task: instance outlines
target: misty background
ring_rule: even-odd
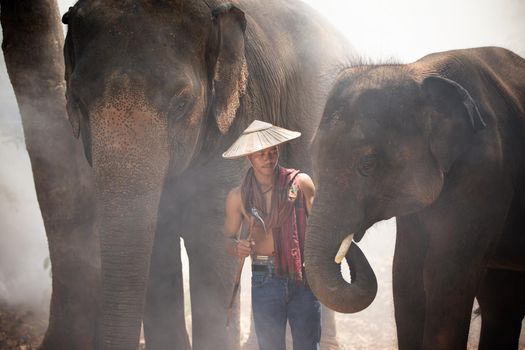
[[[306,0],[345,34],[361,56],[379,61],[394,61],[408,63],[432,52],[461,48],[493,45],[508,48],[525,58],[525,0],[456,0],[428,1],[406,0],[370,0],[366,1],[342,0]],[[39,313],[45,317],[48,311],[51,287],[47,242],[36,198],[29,161],[25,147],[18,109],[12,88],[7,75],[3,54],[0,60],[0,301]],[[352,315],[337,314],[339,340],[349,348],[356,349],[367,348],[371,340],[377,349],[391,349],[396,347],[391,288],[391,268],[395,237],[395,219],[377,225],[367,233],[360,244],[377,275],[379,287],[377,299],[366,311]],[[249,269],[244,269],[242,297],[242,323],[249,325]],[[479,318],[472,325],[470,346],[476,346]],[[62,15],[75,1],[62,1],[58,2]],[[365,327],[369,330],[367,334],[353,331]],[[242,340],[246,339],[248,330],[244,326]],[[184,258],[185,274],[187,279],[187,259]],[[522,330],[522,345],[525,349],[524,331]]]

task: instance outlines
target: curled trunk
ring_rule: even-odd
[[[345,313],[353,313],[361,311],[370,305],[374,299],[377,292],[377,283],[375,275],[365,256],[356,244],[352,244],[346,256],[351,271],[351,283],[346,282],[341,273],[341,268],[339,264],[335,263],[334,259],[342,239],[337,235],[327,231],[326,225],[316,225],[315,211],[307,228],[305,247],[305,266],[308,282],[312,290],[322,303],[335,311]]]

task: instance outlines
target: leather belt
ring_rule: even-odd
[[[274,270],[274,256],[258,255],[253,255],[252,258],[252,271],[255,272],[273,272]]]
[[[252,272],[271,272],[274,270],[273,267],[274,266],[262,265],[252,265]]]

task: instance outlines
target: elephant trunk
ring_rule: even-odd
[[[101,340],[100,349],[112,349],[126,350],[138,348],[140,329],[144,307],[151,255],[157,221],[157,214],[162,190],[170,159],[168,149],[166,127],[155,123],[148,113],[119,114],[109,110],[111,112],[93,119],[92,129],[93,139],[93,168],[95,176],[97,215],[96,227],[100,236],[101,252],[101,273],[102,291],[100,328]],[[119,125],[125,122],[132,126],[126,128]]]
[[[151,194],[131,199],[123,198],[101,199],[105,203],[111,200],[111,207],[102,206],[97,223],[97,228],[100,232],[102,281],[101,330],[102,349],[136,349],[139,341],[140,329],[144,305],[156,218],[156,209],[152,215],[152,207],[158,206],[159,195]]]
[[[335,219],[333,214],[322,212],[323,204],[317,202],[307,228],[305,244],[305,268],[308,282],[312,290],[322,303],[335,311],[345,313],[353,313],[361,311],[370,305],[374,299],[377,292],[377,283],[375,275],[365,256],[356,244],[352,244],[346,256],[351,273],[351,283],[346,282],[341,273],[341,267],[334,260],[344,236],[329,223],[333,223]],[[330,232],[333,227],[337,232]]]

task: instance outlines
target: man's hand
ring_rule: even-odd
[[[240,258],[245,258],[251,254],[252,249],[255,244],[253,241],[244,240],[240,239],[242,240],[238,240],[237,244],[235,247],[234,251],[236,256]]]

